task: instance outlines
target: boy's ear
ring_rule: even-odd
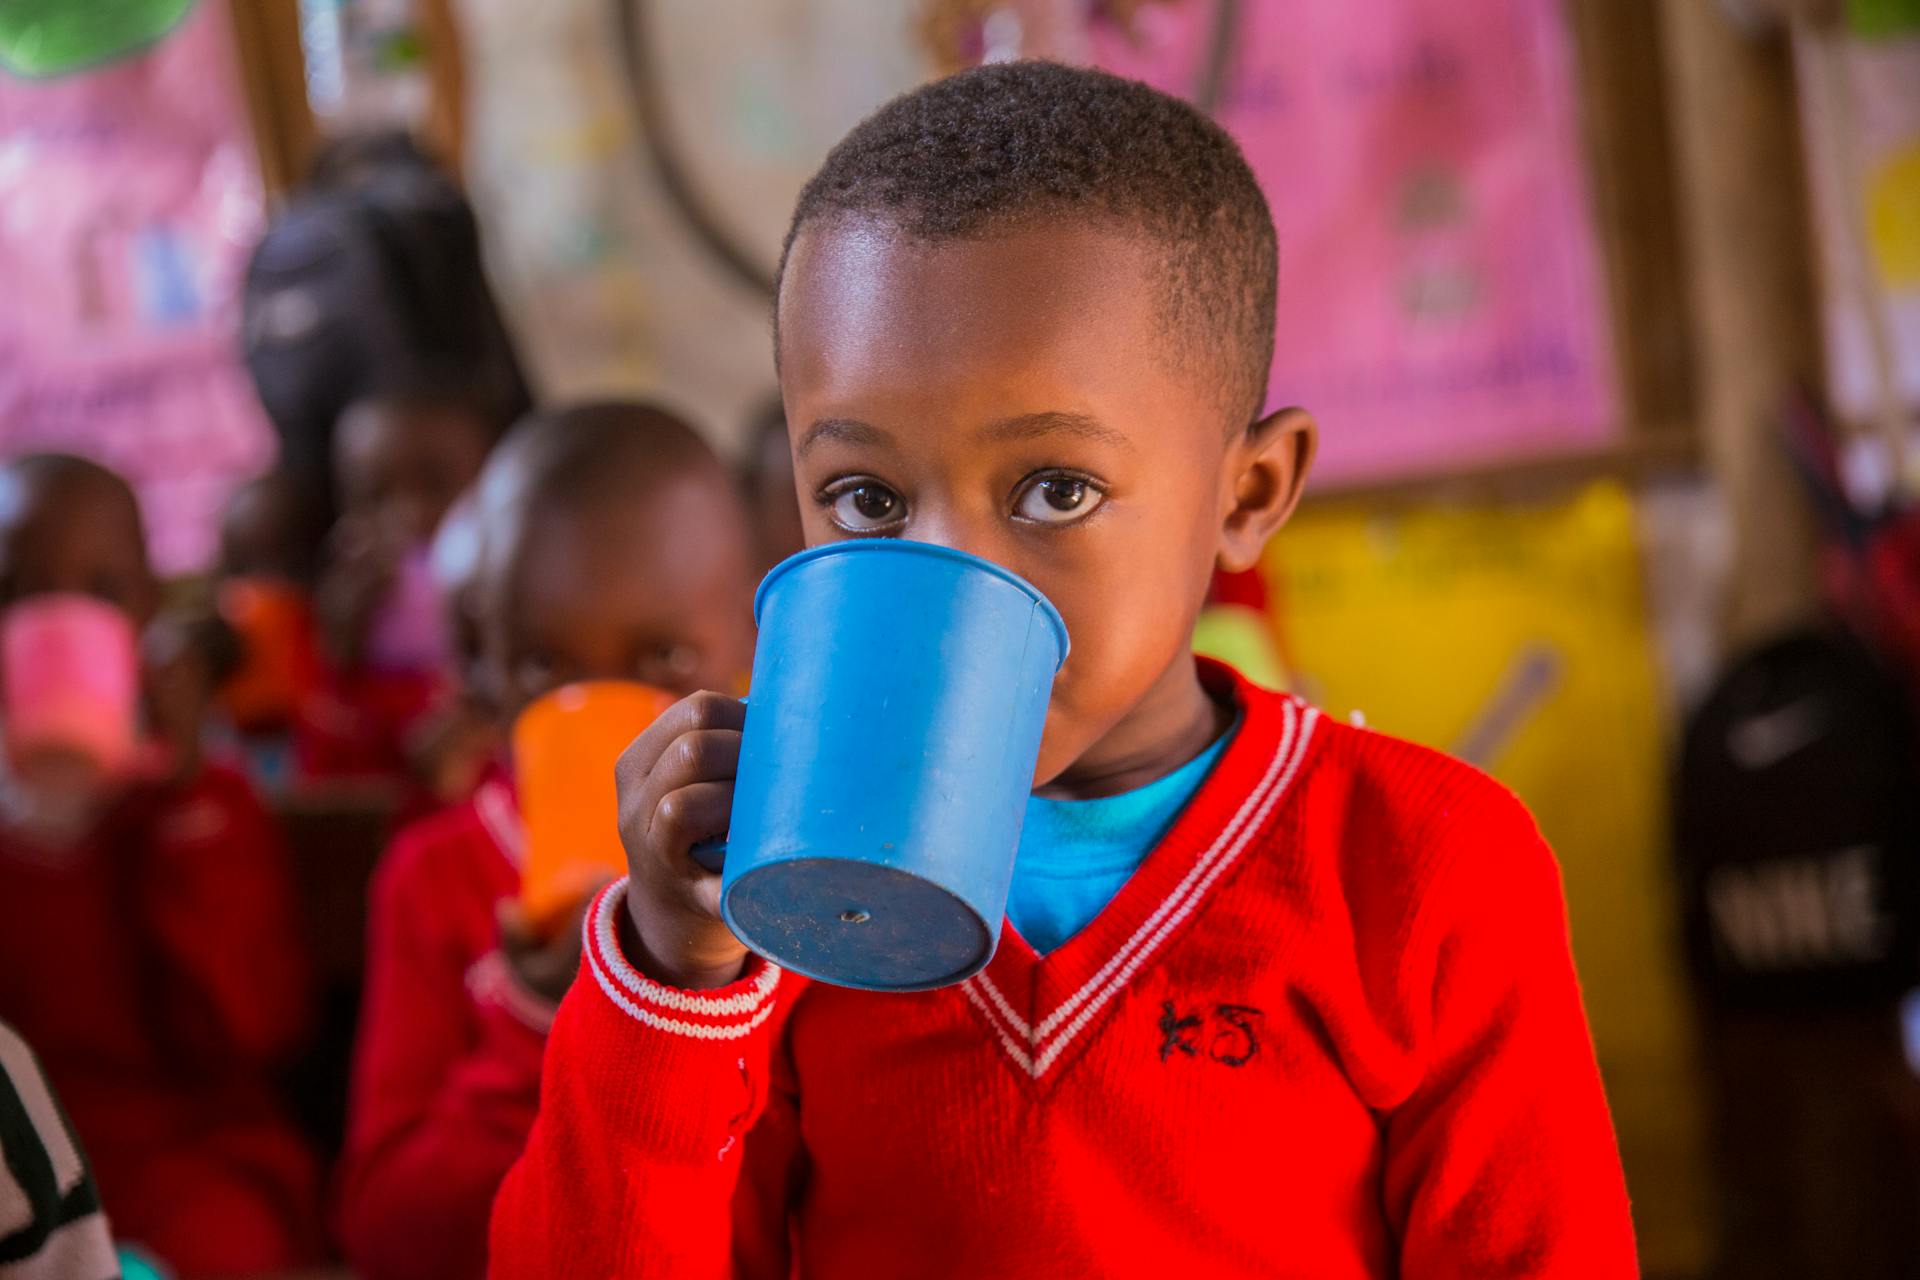
[[[1290,407],[1276,411],[1252,426],[1229,446],[1226,474],[1228,487],[1217,562],[1224,571],[1239,572],[1255,566],[1269,538],[1284,524],[1296,505],[1317,447],[1317,424],[1305,410]]]

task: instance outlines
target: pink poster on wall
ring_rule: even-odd
[[[0,454],[54,449],[93,457],[125,473],[141,494],[155,561],[168,574],[204,567],[212,553],[219,509],[235,481],[271,463],[273,440],[238,356],[237,322],[240,281],[264,211],[223,3],[201,0],[177,27],[149,48],[103,66],[49,79],[24,79],[0,68],[0,425]]]
[[[1558,0],[1245,0],[1235,5],[1216,116],[1239,140],[1268,194],[1280,236],[1280,300],[1271,404],[1300,404],[1316,412],[1323,430],[1318,480],[1357,483],[1590,449],[1614,439],[1618,424],[1601,269],[1587,193],[1571,46]],[[1219,0],[1136,7],[1130,34],[1103,23],[1090,34],[1097,63],[1192,98],[1218,31]]]

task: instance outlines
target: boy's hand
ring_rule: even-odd
[[[328,539],[327,564],[315,591],[314,606],[327,656],[342,667],[355,667],[361,660],[374,615],[392,585],[406,541],[383,526],[370,521],[348,517],[342,519]]]
[[[548,934],[536,929],[517,900],[503,899],[495,909],[501,950],[522,985],[556,1005],[565,996],[579,968],[582,955],[582,920],[598,889],[598,885],[560,918],[557,928]]]
[[[714,988],[737,980],[745,965],[746,949],[721,922],[719,906],[720,875],[706,871],[688,855],[693,843],[725,835],[730,815],[745,713],[744,703],[717,693],[703,692],[689,696],[668,709],[624,751],[616,768],[621,833],[631,877],[626,897],[626,914],[631,933],[623,929],[622,946],[636,966],[655,980],[685,989]]]

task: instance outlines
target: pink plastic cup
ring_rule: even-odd
[[[130,769],[135,757],[139,677],[137,640],[132,622],[121,610],[85,595],[34,596],[9,608],[0,618],[0,724],[10,758],[17,768],[45,755],[79,756],[110,775]]]

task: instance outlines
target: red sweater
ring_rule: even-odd
[[[1556,865],[1520,803],[1480,773],[1426,749],[1327,721],[1302,702],[1236,683],[1244,721],[1207,783],[1118,896],[1085,930],[1042,960],[1009,928],[990,967],[957,988],[882,996],[807,982],[757,960],[732,987],[693,994],[646,981],[622,956],[614,933],[624,887],[606,890],[588,918],[588,963],[554,1024],[539,1120],[494,1209],[493,1274],[499,1277],[787,1277],[792,1260],[807,1277],[1358,1276],[1633,1276],[1637,1267],[1620,1165],[1571,965]],[[1225,669],[1207,666],[1207,681],[1224,693]]]
[[[488,1211],[501,1180],[523,1147],[537,1107],[541,1058],[553,1007],[518,984],[497,947],[496,904],[519,893],[520,827],[513,795],[503,779],[494,776],[468,802],[405,826],[383,858],[371,890],[368,966],[343,1169],[340,1231],[346,1253],[366,1280],[474,1280],[484,1274]]]
[[[308,1029],[307,974],[285,855],[277,833],[246,783],[235,773],[210,768],[182,787],[144,789],[127,797],[80,848],[55,855],[0,830],[0,1015],[35,1045],[94,1165],[103,1202],[118,1237],[149,1246],[184,1276],[286,1267],[318,1256],[318,1170],[278,1103],[271,1077]]]
[[[362,779],[411,779],[407,748],[408,734],[450,693],[451,681],[434,673],[343,671],[323,664],[314,686],[296,716],[292,734],[295,766],[303,778],[319,780]]]

